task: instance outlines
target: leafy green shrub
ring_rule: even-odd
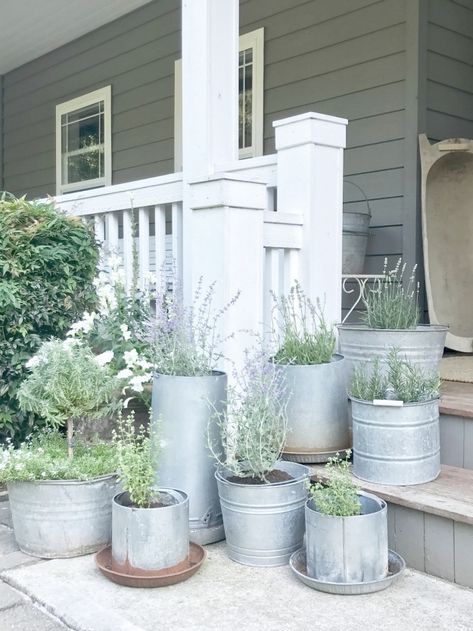
[[[326,466],[329,473],[326,481],[322,483],[318,482],[309,487],[309,496],[313,501],[317,510],[325,515],[336,516],[352,516],[359,515],[361,511],[361,504],[358,493],[358,488],[353,482],[350,473],[350,469],[349,458],[351,454],[350,450],[347,450],[345,459],[341,459],[337,453],[335,457],[330,458]]]
[[[80,220],[63,214],[51,203],[30,202],[3,194],[0,198],[0,441],[10,435],[18,442],[28,433],[34,421],[34,414],[21,412],[16,396],[19,385],[26,374],[25,363],[36,351],[42,340],[55,336],[62,337],[71,324],[86,310],[95,307],[96,295],[93,280],[96,274],[99,253],[93,230]]]

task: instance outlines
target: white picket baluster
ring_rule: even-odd
[[[182,203],[174,203],[172,206],[172,253],[175,277],[182,283],[182,263],[183,251],[182,244],[183,240],[182,227]]]
[[[149,222],[149,208],[139,208],[139,239],[138,243],[139,261],[139,275],[140,287],[144,290],[149,282],[150,260]]]
[[[133,214],[133,210],[123,210],[123,263],[125,275],[125,283],[128,290],[131,286],[133,275],[133,236],[132,232]]]
[[[162,284],[165,276],[166,250],[166,214],[165,212],[166,208],[164,204],[154,206],[155,228],[155,251],[156,271],[157,285],[159,288]]]

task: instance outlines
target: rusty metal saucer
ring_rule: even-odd
[[[190,541],[189,548],[189,555],[186,563],[157,571],[154,573],[148,571],[142,575],[137,573],[131,574],[112,570],[112,559],[111,546],[105,547],[95,555],[96,565],[105,577],[121,586],[150,588],[163,587],[185,581],[197,572],[203,563],[206,557],[206,552],[203,547]]]

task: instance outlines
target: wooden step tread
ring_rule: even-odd
[[[381,485],[363,481],[353,476],[355,483],[362,489],[375,494],[390,503],[432,514],[456,521],[473,525],[473,470],[442,465],[439,477],[435,480],[426,484],[410,486],[395,486]],[[322,465],[310,465],[313,475],[323,479],[327,474],[327,469]]]
[[[467,383],[455,382],[447,381],[443,381],[441,389],[440,408],[440,413],[467,418],[473,419],[473,383]]]

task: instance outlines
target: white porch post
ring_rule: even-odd
[[[278,165],[278,212],[302,212],[304,222],[299,281],[311,299],[319,298],[325,306],[325,316],[328,322],[341,322],[342,230],[343,212],[343,150],[346,145],[346,130],[347,120],[315,113],[308,113],[274,122]]]

